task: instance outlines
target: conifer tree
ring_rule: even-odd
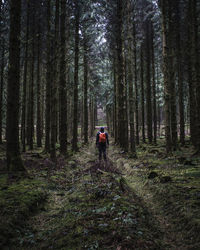
[[[21,0],[10,0],[10,25],[9,48],[9,62],[8,77],[7,100],[7,119],[6,132],[7,146],[6,150],[7,160],[7,167],[9,172],[16,172],[20,171],[25,172],[25,169],[22,162],[19,145],[19,100],[20,78],[20,42],[21,20]]]

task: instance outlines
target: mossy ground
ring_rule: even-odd
[[[171,157],[165,156],[162,139],[157,146],[141,145],[138,149],[138,159],[132,159],[129,154],[125,154],[117,147],[111,145],[108,151],[109,160],[107,165],[97,163],[97,153],[93,143],[81,148],[80,152],[66,159],[59,156],[56,164],[50,161],[47,155],[40,150],[34,150],[23,155],[26,168],[31,178],[12,183],[8,185],[6,175],[2,175],[0,182],[0,190],[1,222],[1,249],[8,249],[119,249],[199,249],[198,233],[200,220],[199,213],[200,188],[199,181],[200,175],[199,158],[191,158],[192,152],[191,147],[186,147],[177,152]],[[148,178],[152,172],[156,173],[156,177],[152,179]]]
[[[21,180],[8,185],[7,180],[8,179],[6,175],[1,175],[0,178],[0,222],[1,220],[0,227],[0,247],[3,247],[12,245],[12,239],[19,237],[19,233],[24,224],[24,221],[32,212],[37,210],[40,206],[40,204],[44,202],[46,198],[46,194],[43,189],[43,185],[40,181],[27,179]]]
[[[145,144],[138,146],[138,158],[133,160],[127,155],[120,155],[120,149],[115,148],[110,155],[111,159],[117,163],[118,168],[123,169],[124,177],[129,185],[137,195],[141,197],[151,213],[160,221],[160,226],[164,232],[164,241],[169,245],[168,249],[200,249],[200,240],[199,236],[200,224],[200,157],[192,157],[194,152],[192,147],[187,142],[185,147],[181,147],[179,151],[175,151],[172,156],[167,157],[165,153],[164,140],[159,140],[157,146]]]

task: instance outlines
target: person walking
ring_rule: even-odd
[[[102,153],[105,161],[107,160],[106,150],[108,144],[109,145],[108,133],[106,132],[104,132],[104,127],[101,127],[96,136],[96,146],[98,147],[99,153],[99,161],[101,161],[102,157]]]

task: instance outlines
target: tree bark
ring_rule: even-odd
[[[29,96],[28,101],[28,121],[27,125],[28,133],[27,137],[28,141],[29,149],[32,150],[33,150],[34,129],[34,88],[35,76],[34,72],[35,68],[35,3],[33,0],[33,4],[32,9],[33,7],[32,16],[32,26],[31,24],[32,29],[31,33],[32,37],[31,57],[30,74]]]
[[[194,26],[194,52],[195,56],[194,59],[195,77],[196,93],[197,105],[196,122],[197,138],[196,147],[199,154],[200,152],[200,58],[199,60],[200,55],[199,34],[199,23],[197,5],[197,1],[195,0],[193,0],[193,8]]]
[[[22,151],[25,152],[26,150],[26,122],[27,104],[27,79],[28,61],[28,57],[29,41],[28,43],[29,37],[29,28],[30,10],[30,4],[28,0],[27,7],[27,14],[26,29],[26,33],[25,50],[25,61],[24,66],[23,83],[23,93],[22,108],[22,112],[21,127],[21,131],[22,147]]]
[[[137,71],[137,46],[136,35],[135,20],[133,20],[133,49],[134,55],[133,53],[134,63],[134,76],[135,92],[135,113],[136,123],[135,140],[136,144],[139,145],[139,117],[138,100],[138,88]]]
[[[66,33],[65,29],[66,19],[66,2],[67,1],[63,0],[61,2],[61,17],[60,28],[61,42],[60,61],[60,94],[59,92],[60,100],[60,150],[61,154],[66,155],[67,153],[67,103],[67,92],[66,73]]]
[[[178,81],[179,99],[179,115],[180,133],[180,142],[183,146],[185,142],[185,127],[184,108],[184,103],[183,84],[183,80],[182,61],[182,49],[180,36],[181,32],[180,21],[180,1],[178,0],[176,0],[176,27],[177,25],[176,34],[176,49],[177,67],[177,75]]]
[[[194,146],[196,146],[196,139],[197,134],[196,127],[196,108],[197,110],[196,103],[196,89],[193,68],[193,55],[194,57],[193,50],[194,43],[193,36],[194,38],[193,21],[192,2],[192,0],[189,0],[188,5],[188,9],[187,24],[188,22],[187,31],[187,68],[188,74],[189,94],[189,108],[190,128],[190,135],[191,141]]]
[[[142,43],[141,45],[140,52],[140,68],[141,66],[140,73],[141,89],[141,98],[142,114],[142,135],[143,143],[147,142],[146,141],[145,134],[145,104],[144,100],[145,102],[144,86],[144,62],[143,51],[144,47]]]
[[[130,28],[129,28],[128,33],[128,53],[127,57],[128,77],[127,77],[129,89],[129,115],[130,135],[130,151],[133,157],[137,156],[136,155],[135,138],[134,118],[134,103],[133,84],[133,75],[132,71],[133,65],[132,56],[134,53],[134,59],[136,56],[136,47],[135,49],[136,44],[134,42],[134,52],[133,54],[132,41],[132,37]],[[128,0],[127,6],[128,16],[128,24],[127,22],[128,27],[130,27],[132,22],[131,17],[132,12],[131,9],[131,0]],[[136,76],[137,73],[134,66],[134,72]],[[137,88],[136,78],[135,76],[135,86]],[[135,32],[133,32],[133,37],[135,34]],[[137,126],[138,125],[136,121],[136,128]],[[138,111],[136,107],[136,112]],[[135,59],[134,62],[135,63],[136,63]],[[135,105],[137,103],[136,101]]]
[[[94,133],[94,100],[92,94],[92,90],[91,92],[90,100],[89,104],[90,116],[90,137],[93,137]]]
[[[55,161],[56,159],[56,154],[57,126],[57,85],[58,71],[57,73],[58,65],[58,61],[57,56],[58,52],[58,48],[59,28],[59,0],[56,0],[55,7],[55,27],[54,42],[53,46],[54,48],[53,57],[54,63],[52,71],[54,74],[52,77],[52,82],[51,91],[52,89],[51,96],[51,144],[50,155],[52,160]]]
[[[51,15],[51,0],[47,0],[47,35],[46,39],[47,47],[47,62],[46,69],[47,67],[46,74],[46,103],[45,122],[45,148],[46,152],[50,152],[50,113],[51,103],[50,105],[51,87],[51,59],[50,55],[51,47],[50,35],[51,31],[50,29],[50,25],[51,19],[50,21]]]
[[[79,31],[80,13],[78,0],[76,0],[75,5],[75,49],[74,68],[74,98],[73,103],[74,101],[73,112],[73,132],[72,149],[73,151],[77,151],[78,149],[77,143],[78,139],[78,81],[79,63]]]
[[[156,89],[155,72],[155,64],[154,47],[154,28],[152,23],[151,26],[151,49],[152,57],[151,55],[152,63],[152,83],[153,99],[153,122],[154,126],[153,135],[154,144],[158,143],[157,142],[157,112],[156,95]]]
[[[151,75],[150,68],[151,63],[150,56],[150,21],[148,20],[146,20],[146,103],[147,121],[147,132],[148,140],[151,145],[152,141],[152,104],[152,93],[151,88],[152,90],[151,83],[151,78],[150,73]]]
[[[117,21],[116,28],[117,26],[116,37],[117,55],[118,75],[117,83],[118,87],[118,123],[119,139],[119,143],[125,152],[129,151],[128,150],[128,140],[127,119],[127,115],[126,94],[126,86],[124,76],[124,62],[122,46],[122,27],[123,21],[122,4],[122,0],[117,0]]]
[[[39,17],[38,24],[38,39],[37,43],[38,47],[37,50],[38,54],[37,59],[37,129],[36,127],[37,133],[37,147],[41,147],[42,145],[42,141],[41,124],[41,75],[40,68],[41,64],[40,61],[40,57],[41,49],[40,51],[41,41],[41,36],[40,31],[41,33],[40,23],[40,19]]]
[[[170,54],[169,55],[169,65],[171,65],[169,70],[170,74],[170,86],[171,106],[171,128],[172,144],[173,150],[176,150],[177,148],[177,143],[178,139],[177,132],[177,120],[176,97],[176,90],[175,71],[176,67],[175,62],[175,27],[174,29],[175,23],[175,17],[174,12],[175,6],[174,1],[172,2],[169,1],[169,14],[168,12],[169,20],[169,24],[168,22],[169,27],[169,31],[170,31],[168,35],[169,43]]]
[[[19,144],[19,100],[20,78],[20,42],[21,20],[21,0],[10,0],[10,26],[9,49],[9,63],[8,76],[7,99],[7,118],[6,131],[7,147],[6,147],[7,165],[8,171],[11,172],[25,171],[22,161],[20,153]]]
[[[165,129],[166,145],[166,149],[167,153],[171,153],[172,149],[171,131],[170,114],[170,97],[171,92],[170,83],[170,69],[171,65],[169,65],[169,47],[168,40],[169,32],[167,28],[168,26],[168,6],[163,0],[161,1],[162,17],[162,24],[163,44],[163,63],[164,83],[164,89],[165,109]]]
[[[118,142],[119,144],[118,135],[118,90],[117,77],[116,60],[116,53],[114,52],[113,51],[114,55],[113,67],[114,81],[114,136],[116,145]]]
[[[5,53],[5,42],[3,37],[2,39],[2,47],[1,64],[1,68],[0,85],[0,144],[2,144],[3,136],[2,126],[3,124],[2,125],[3,119],[3,99],[4,83],[4,75]]]
[[[84,142],[85,144],[88,143],[88,62],[87,47],[87,43],[85,35],[84,37],[84,68],[84,113]]]

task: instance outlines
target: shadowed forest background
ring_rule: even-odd
[[[5,249],[177,249],[200,249],[199,232],[200,226],[199,208],[200,204],[200,47],[199,31],[200,21],[200,2],[196,0],[73,0],[0,0],[0,222],[0,248]],[[104,126],[110,137],[107,162],[98,162],[98,153],[94,146],[95,135],[99,126]]]

